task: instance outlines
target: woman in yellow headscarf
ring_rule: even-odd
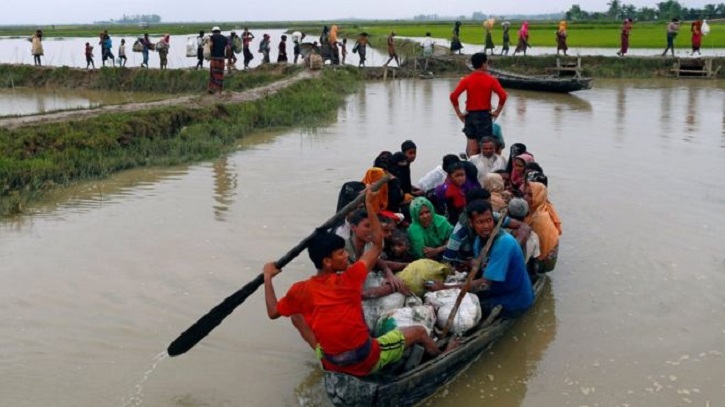
[[[524,196],[529,206],[529,214],[525,219],[525,223],[527,223],[539,237],[540,245],[540,255],[537,259],[541,262],[542,271],[546,272],[554,269],[558,255],[559,241],[559,237],[562,233],[561,222],[559,216],[551,203],[548,199],[548,191],[544,184],[536,182],[528,182],[525,189]]]
[[[556,33],[557,49],[557,55],[559,55],[559,51],[563,51],[563,56],[567,56],[567,52],[568,48],[567,43],[567,21],[560,21],[558,29]]]

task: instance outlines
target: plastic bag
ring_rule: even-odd
[[[205,60],[209,61],[211,58],[211,41],[207,39],[206,38],[203,44],[203,56]]]
[[[144,48],[143,42],[143,38],[139,38],[133,43],[132,47],[132,51],[135,52],[142,52]]]
[[[405,303],[405,296],[399,293],[393,293],[386,296],[370,299],[362,300],[364,318],[370,332],[374,332],[378,320],[383,313],[403,307]],[[369,272],[364,285],[364,289],[378,287],[384,284],[384,279],[380,274],[373,272]]]
[[[186,56],[189,57],[193,57],[193,58],[197,57],[197,42],[196,37],[191,37],[191,36],[187,38],[186,49]]]
[[[478,297],[472,293],[467,293],[461,302],[458,310],[449,330],[449,332],[456,334],[460,333],[464,333],[474,327],[480,322],[482,315],[481,307]],[[425,303],[431,305],[436,309],[437,319],[436,324],[438,328],[444,329],[461,289],[453,289],[443,290],[427,293],[425,296]]]
[[[404,328],[414,326],[423,326],[430,335],[436,322],[436,314],[433,307],[429,305],[420,305],[413,307],[408,307],[396,309],[384,312],[378,320],[375,330],[375,337],[381,336],[395,329]]]
[[[234,52],[234,53],[238,54],[242,52],[243,50],[243,43],[240,37],[236,36],[232,41],[232,48]]]
[[[443,263],[428,259],[420,259],[409,264],[400,272],[397,275],[413,293],[421,297],[426,294],[425,282],[429,280],[438,281],[442,282],[451,273],[451,269]]]
[[[703,19],[703,23],[701,27],[701,31],[703,35],[708,35],[710,32],[710,27],[705,19],[704,21]]]

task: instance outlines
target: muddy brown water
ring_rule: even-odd
[[[465,141],[447,100],[455,80],[372,82],[340,109],[337,122],[315,130],[294,130],[253,136],[239,142],[240,151],[220,159],[177,168],[132,170],[105,180],[58,190],[23,216],[0,220],[0,391],[3,406],[266,406],[327,405],[316,360],[287,320],[268,321],[259,290],[202,342],[185,355],[160,361],[152,372],[154,357],[195,320],[259,273],[263,263],[279,257],[333,213],[340,183],[360,178],[377,153],[410,138],[419,143],[418,160],[412,165],[414,180],[436,165],[444,153],[462,151]],[[725,249],[725,192],[721,170],[725,167],[725,82],[710,81],[597,81],[594,89],[572,95],[552,95],[512,91],[501,121],[507,142],[524,141],[548,174],[551,186],[550,197],[564,221],[560,259],[547,292],[530,313],[462,375],[424,404],[434,406],[718,406],[725,398]],[[279,294],[311,273],[311,263],[303,254],[276,279]]]
[[[123,92],[80,89],[38,88],[8,88],[0,90],[0,117],[7,116],[16,116],[31,115],[66,110],[96,108],[104,105],[119,104],[134,102],[145,102],[163,99],[166,95],[140,92]]]

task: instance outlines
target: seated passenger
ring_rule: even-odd
[[[331,233],[321,232],[313,238],[308,248],[309,255],[318,271],[316,275],[293,285],[284,297],[277,300],[272,280],[280,272],[271,261],[264,266],[264,282],[267,313],[270,319],[301,314],[300,323],[311,328],[310,340],[317,340],[317,354],[326,370],[340,372],[357,376],[365,376],[378,371],[388,365],[401,359],[405,348],[420,343],[428,353],[435,356],[441,353],[423,326],[396,329],[378,338],[371,338],[363,317],[362,304],[360,300],[364,280],[382,250],[382,235],[379,222],[373,217],[371,222],[372,248],[361,256],[359,261],[350,266],[343,239]],[[377,209],[373,201],[374,194],[368,191],[366,199],[366,209],[372,213]]]
[[[443,255],[442,261],[450,265],[459,270],[464,271],[470,268],[470,261],[473,257],[473,246],[476,236],[475,232],[470,223],[468,215],[464,213],[460,217],[448,241],[448,243]],[[525,243],[531,229],[524,223],[507,216],[502,223],[502,227],[514,230],[521,245]],[[484,189],[471,190],[467,195],[467,200],[469,203],[479,200],[484,201],[490,204],[490,193]],[[493,215],[496,222],[498,222],[499,216],[498,212],[494,212]]]
[[[470,162],[475,165],[478,171],[478,180],[480,185],[484,184],[485,176],[491,172],[498,170],[502,170],[506,168],[506,160],[501,156],[496,154],[495,147],[495,142],[493,138],[489,137],[484,137],[481,142],[481,153],[474,156],[469,159]]]
[[[524,253],[525,261],[530,272],[538,272],[539,263],[536,258],[540,256],[540,245],[538,235],[532,230],[526,241],[524,248]],[[511,218],[521,222],[523,222],[529,212],[529,207],[526,201],[522,198],[514,198],[509,202],[508,209],[509,209],[508,213]],[[516,231],[514,230],[509,232],[516,236]]]
[[[399,177],[401,180],[401,186],[405,194],[410,194],[414,196],[420,196],[424,195],[425,191],[412,185],[410,171],[410,167],[415,160],[417,155],[417,145],[411,140],[406,140],[401,145],[401,153],[405,158],[406,164],[400,167],[401,173]]]
[[[448,175],[446,181],[435,190],[436,197],[436,201],[445,203],[446,212],[449,223],[455,224],[466,205],[466,193],[472,188],[471,184],[466,184],[466,175],[463,163],[460,162],[449,165],[446,169]]]
[[[495,213],[498,212],[507,207],[508,203],[504,197],[506,194],[504,181],[500,174],[496,173],[488,173],[484,179],[483,186],[490,194],[490,202]]]
[[[516,156],[513,160],[513,164],[510,179],[515,192],[523,193],[525,186],[526,181],[525,172],[524,174],[526,164],[534,161],[534,157],[528,153],[523,153]]]
[[[386,250],[388,252],[387,259],[390,268],[394,271],[402,270],[407,265],[415,260],[410,251],[410,241],[406,232],[402,230],[397,229],[394,230],[390,239],[390,244]],[[395,263],[395,265],[391,265],[391,263]]]
[[[562,232],[560,219],[555,209],[548,199],[548,192],[546,186],[537,182],[527,182],[524,196],[529,206],[529,214],[525,220],[537,234],[540,242],[540,255],[537,259],[541,262],[541,272],[547,272],[555,269],[559,246],[559,237]]]
[[[439,260],[446,246],[447,241],[453,229],[453,227],[444,216],[436,214],[432,203],[427,199],[423,197],[417,197],[412,202],[410,206],[410,213],[412,222],[408,230],[408,234],[411,244],[411,252],[416,259],[421,258],[426,258]]]
[[[420,179],[417,186],[422,190],[427,192],[434,189],[445,182],[447,175],[444,169],[453,163],[461,161],[459,157],[453,154],[448,154],[443,157],[442,164],[436,167]]]

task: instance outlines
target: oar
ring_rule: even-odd
[[[491,233],[484,247],[477,258],[473,260],[471,269],[466,280],[466,281],[459,294],[448,318],[442,334],[442,338],[446,338],[463,299],[469,290],[473,280],[485,258],[486,258],[495,238],[499,231],[507,214],[507,209],[503,209],[499,214],[499,220]]]
[[[181,355],[189,350],[205,337],[252,294],[264,283],[263,274],[260,273],[256,278],[248,283],[238,291],[228,297],[216,306],[185,331],[168,346],[167,351],[171,357]],[[276,267],[281,269],[302,252],[319,230],[326,230],[330,228],[350,212],[358,207],[365,199],[364,192],[349,203],[283,256],[275,262]],[[391,179],[391,175],[386,175],[371,186],[374,192]]]

